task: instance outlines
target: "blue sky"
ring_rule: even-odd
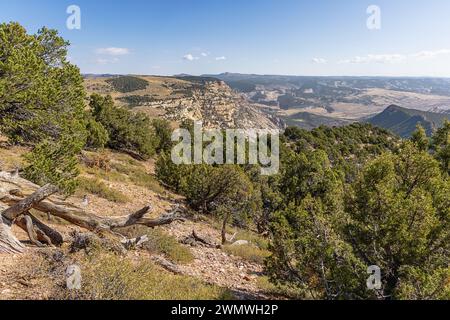
[[[228,72],[268,74],[323,75],[450,76],[450,0],[345,0],[341,1],[331,0],[159,0],[97,1],[77,0],[0,0],[0,22],[18,21],[32,33],[44,25],[59,30],[62,36],[71,42],[70,59],[81,68],[82,73],[122,73],[171,75],[181,73],[197,74]],[[65,11],[69,5],[78,5],[81,10],[81,30],[70,30],[65,26],[68,15]],[[381,30],[369,30],[365,24],[369,16],[366,11],[369,5],[377,5],[381,11]]]

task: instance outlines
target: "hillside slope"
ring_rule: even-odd
[[[420,124],[426,131],[427,135],[431,136],[434,130],[442,126],[445,119],[450,120],[450,115],[446,113],[436,113],[404,108],[395,105],[391,105],[381,113],[371,118],[367,122],[372,124],[389,130],[404,138],[410,137],[415,130],[417,125]]]
[[[40,248],[30,244],[26,253],[22,255],[0,255],[0,299],[66,299],[63,283],[65,278],[64,272],[69,263],[81,265],[84,284],[94,280],[89,277],[98,278],[97,294],[103,294],[102,298],[130,298],[119,294],[127,294],[126,290],[100,289],[107,282],[106,278],[102,279],[97,273],[112,273],[123,281],[133,281],[137,279],[134,272],[125,279],[128,266],[145,266],[140,272],[145,272],[150,278],[142,280],[150,286],[144,290],[133,283],[134,296],[138,299],[252,299],[283,298],[283,296],[274,296],[274,287],[268,284],[264,275],[262,261],[236,255],[225,248],[210,248],[196,244],[184,244],[183,240],[191,235],[193,230],[200,236],[215,244],[220,242],[220,225],[217,221],[195,217],[156,229],[133,227],[128,231],[133,237],[147,234],[150,239],[146,246],[120,254],[118,258],[106,248],[88,249],[86,253],[72,254],[70,245],[74,232],[86,232],[75,225],[69,225],[59,218],[42,215],[32,209],[34,214],[51,227],[61,233],[68,243],[61,248]],[[152,205],[152,211],[149,217],[155,217],[169,211],[175,205],[180,205],[184,210],[184,199],[161,186],[154,176],[154,161],[139,162],[126,155],[106,150],[100,153],[85,151],[81,165],[80,186],[76,194],[66,200],[74,205],[82,206],[102,216],[110,217],[119,216],[148,204]],[[28,149],[21,147],[7,147],[0,145],[1,170],[12,170],[21,164],[22,156]],[[249,240],[249,245],[241,248],[261,253],[261,257],[266,255],[266,249],[260,249],[257,243],[262,242],[256,234],[230,227],[227,236],[230,240],[235,235],[235,240]],[[180,272],[175,274],[161,267],[157,261],[170,261]],[[15,225],[14,232],[21,241],[27,242],[29,236]],[[56,256],[63,257],[63,261],[53,261]],[[69,299],[88,298],[84,296],[73,296]],[[88,250],[97,250],[94,256]],[[104,261],[116,264],[104,265]],[[83,199],[87,199],[89,203],[83,204]]]

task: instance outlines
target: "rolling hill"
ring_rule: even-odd
[[[419,124],[423,126],[429,136],[432,134],[435,129],[439,128],[443,124],[445,119],[450,120],[450,114],[446,113],[436,113],[404,108],[392,104],[381,113],[371,118],[367,122],[372,124],[389,130],[404,138],[410,137],[412,133],[416,130],[416,126]]]

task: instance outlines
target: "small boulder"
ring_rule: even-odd
[[[236,246],[249,245],[249,241],[245,240],[237,240],[239,241],[235,241],[232,245],[232,246]]]

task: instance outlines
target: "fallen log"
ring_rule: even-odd
[[[221,245],[213,243],[201,237],[193,230],[191,234],[181,241],[181,243],[188,245],[195,246],[200,245],[204,247],[217,249],[221,248]]]
[[[179,266],[176,265],[171,262],[160,256],[152,256],[151,259],[154,263],[160,266],[164,269],[176,275],[182,275],[183,273]]]
[[[155,219],[143,217],[151,211],[151,206],[147,206],[129,215],[117,217],[104,217],[54,197],[50,199],[59,189],[52,185],[47,185],[40,187],[14,174],[0,171],[0,253],[22,253],[25,248],[11,232],[11,225],[15,223],[27,232],[32,243],[39,246],[45,245],[61,245],[64,239],[58,232],[47,226],[29,213],[30,208],[38,211],[58,217],[75,225],[95,233],[109,232],[114,234],[114,230],[135,225],[143,225],[152,228],[176,222],[186,220],[178,215],[179,207],[170,213]],[[25,190],[34,192],[28,196],[24,196]]]
[[[58,217],[78,226],[93,232],[111,231],[115,229],[128,227],[136,224],[151,227],[155,227],[170,224],[176,221],[183,221],[186,220],[175,213],[173,214],[163,215],[162,217],[154,219],[144,218],[144,216],[151,210],[151,206],[147,206],[130,215],[117,217],[107,217],[99,216],[94,213],[66,203],[54,202],[51,200],[47,199],[35,204],[32,207],[36,210],[49,213],[54,216]],[[22,198],[11,195],[4,195],[0,200],[1,201],[8,204],[13,205],[23,200]]]
[[[41,188],[40,188],[30,196],[22,199],[7,209],[2,212],[2,216],[8,220],[12,221],[25,212],[29,210],[35,205],[58,191],[58,187],[48,184]]]

